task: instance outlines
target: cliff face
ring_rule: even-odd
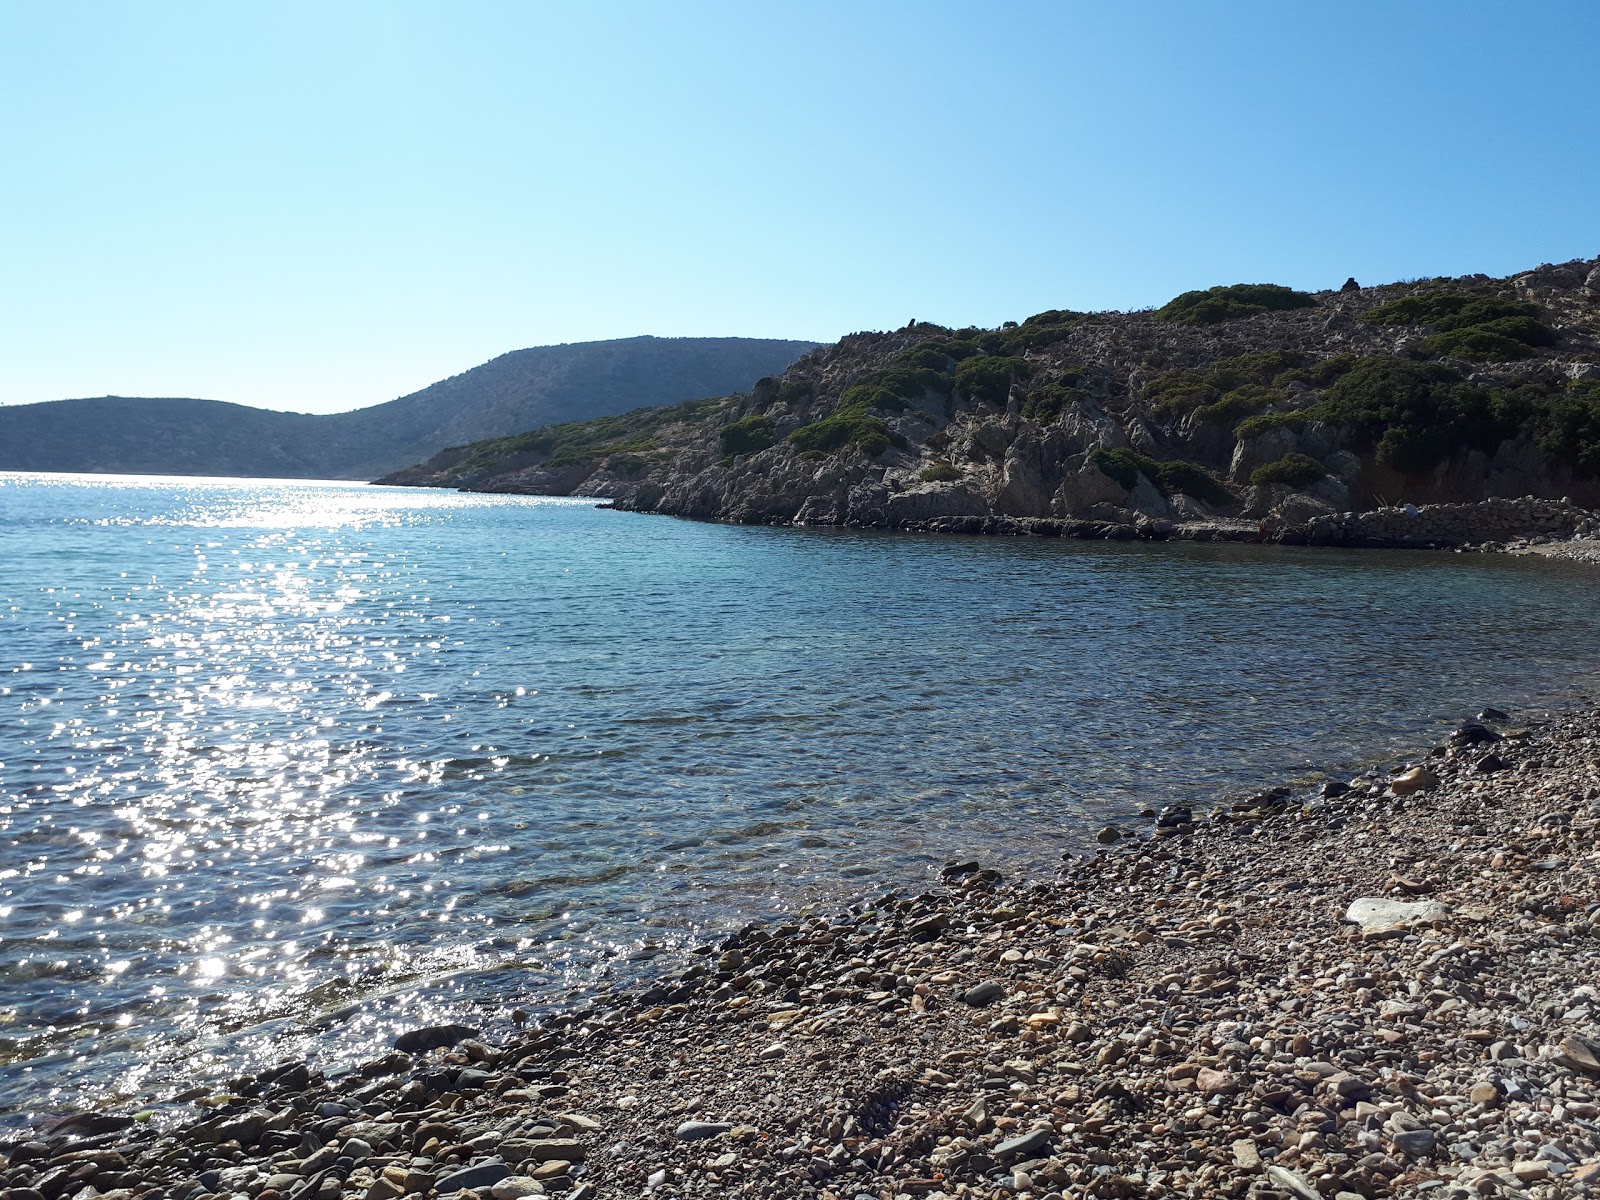
[[[1255,285],[1188,294],[1154,313],[1046,313],[994,330],[953,330],[921,323],[888,333],[857,333],[806,355],[781,375],[719,401],[552,429],[453,450],[384,482],[611,498],[619,508],[738,522],[916,527],[967,519],[1292,523],[1384,505],[1531,495],[1600,503],[1600,260],[1545,266],[1504,280],[1478,276],[1305,294]]]

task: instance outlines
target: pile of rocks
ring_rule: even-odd
[[[551,1018],[505,1045],[489,1045],[463,1026],[414,1031],[391,1054],[336,1082],[296,1062],[195,1100],[204,1114],[162,1128],[89,1112],[5,1146],[1,1200],[289,1200],[658,1196],[863,1197],[1154,1198],[1583,1197],[1600,1191],[1600,712],[1511,732],[1488,711],[1418,763],[1309,794],[1280,788],[1204,811],[1166,811],[1142,829],[1103,829],[1100,849],[1069,859],[1058,879],[1009,886],[976,862],[951,863],[937,889],[861,902],[839,917],[741,929],[674,976],[606,1006]]]
[[[1318,516],[1293,530],[1312,545],[1354,545],[1430,547],[1504,543],[1516,539],[1574,537],[1600,528],[1600,514],[1563,500],[1548,500],[1527,496],[1520,499],[1491,498],[1479,502],[1392,506],[1363,512]]]

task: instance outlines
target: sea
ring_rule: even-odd
[[[1533,557],[907,535],[877,531],[726,526],[610,511],[582,501],[319,482],[0,473],[0,1126],[90,1106],[149,1112],[271,1062],[306,1055],[334,1074],[383,1053],[399,1030],[450,1020],[505,1030],[519,1008],[536,1019],[682,967],[696,949],[745,924],[930,889],[947,861],[979,859],[1015,878],[1047,878],[1095,846],[1095,830],[1174,803],[1208,807],[1264,787],[1386,768],[1492,703],[1523,724],[1590,701],[1600,688],[1596,568]]]

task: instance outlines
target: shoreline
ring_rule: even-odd
[[[1600,711],[1584,711],[1519,735],[1485,720],[1406,773],[1309,800],[1275,788],[1214,815],[1170,812],[1045,879],[1008,885],[976,863],[952,864],[937,891],[858,902],[845,914],[742,928],[674,978],[549,1020],[496,1047],[461,1025],[412,1032],[394,1052],[330,1083],[304,1063],[286,1063],[202,1099],[200,1116],[161,1128],[88,1112],[4,1145],[6,1200],[182,1200],[241,1195],[260,1200],[532,1195],[594,1198],[627,1195],[1146,1197],[1177,1196],[1600,1195],[1600,851]],[[1395,927],[1363,935],[1341,920],[1362,896],[1410,905]]]

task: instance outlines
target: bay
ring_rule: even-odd
[[[717,526],[601,511],[588,502],[297,482],[4,474],[0,492],[0,1107],[14,1115],[117,1099],[140,1104],[295,1053],[336,1068],[378,1055],[399,1029],[446,1019],[503,1027],[515,1004],[539,1013],[674,965],[690,948],[750,919],[931,884],[948,857],[977,857],[1013,873],[1049,873],[1064,851],[1092,849],[1095,828],[1168,803],[1212,804],[1235,792],[1362,767],[1425,744],[1490,702],[1525,720],[1590,696],[1600,675],[1594,568],[1530,558],[1194,545],[1115,544]]]

